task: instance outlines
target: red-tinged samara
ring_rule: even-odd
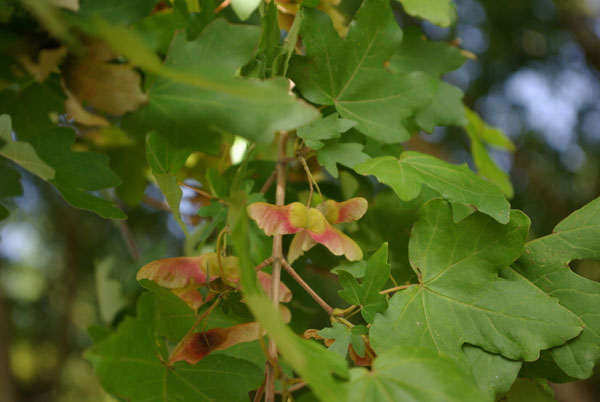
[[[197,289],[203,286],[208,286],[209,283],[221,278],[221,274],[216,253],[213,252],[194,257],[178,257],[156,260],[147,264],[138,271],[137,280],[148,279],[170,290],[195,310],[204,303],[213,299],[217,293],[211,291],[204,295]],[[236,285],[240,278],[240,271],[238,259],[234,256],[222,256],[221,261],[221,266],[226,283]],[[264,290],[269,294],[271,283],[271,274],[260,271],[256,273]],[[291,300],[291,292],[287,286],[280,282],[280,302],[287,302]]]
[[[282,206],[259,202],[248,205],[248,214],[268,236],[288,234],[295,234],[288,252],[288,262],[291,263],[304,253],[318,243],[322,244],[330,250],[334,255],[344,255],[348,260],[353,261],[361,260],[363,256],[361,248],[352,239],[331,225],[346,222],[350,222],[360,219],[368,209],[368,202],[363,198],[358,197],[342,202],[338,202],[331,200],[326,201],[315,208],[308,208],[304,204],[297,202]]]

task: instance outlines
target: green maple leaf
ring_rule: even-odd
[[[184,301],[169,290],[164,288],[152,281],[144,279],[139,282],[145,288],[152,292],[155,306],[152,311],[154,320],[156,324],[155,328],[158,335],[175,342],[179,342],[193,325],[196,319],[195,313]]]
[[[452,24],[456,17],[456,11],[451,0],[429,0],[425,1],[421,0],[398,0],[403,6],[407,14],[429,20],[431,22],[442,27],[446,27]]]
[[[2,115],[0,119],[0,138],[6,142],[0,150],[0,155],[4,156],[53,185],[68,203],[75,207],[91,211],[105,218],[122,219],[127,217],[113,202],[94,196],[88,192],[119,186],[120,180],[108,166],[109,159],[106,155],[94,152],[74,152],[70,150],[75,138],[75,133],[70,129],[60,127],[41,132],[34,136],[29,136],[27,142],[19,141],[13,142],[10,116]]]
[[[356,125],[354,121],[338,117],[337,113],[334,113],[309,125],[301,128],[297,130],[297,135],[304,140],[306,145],[314,150],[319,150],[325,145],[322,140],[326,140],[338,138],[345,132]]]
[[[36,135],[41,131],[54,127],[55,123],[48,117],[52,114],[59,114],[64,112],[64,108],[65,98],[58,79],[51,77],[42,84],[35,82],[22,88],[15,89],[12,85],[0,92],[0,111],[11,116],[13,129],[20,140],[27,140],[31,137]]]
[[[510,360],[500,355],[487,352],[481,348],[466,344],[463,347],[464,354],[473,374],[475,381],[481,390],[485,392],[491,397],[495,399],[509,390],[516,379],[522,366],[522,361]]]
[[[433,132],[436,126],[446,126],[450,125],[463,126],[466,124],[466,120],[464,111],[464,107],[462,102],[463,92],[458,88],[439,80],[433,99],[430,104],[417,114],[415,121],[423,130],[430,133]]]
[[[337,353],[345,357],[348,353],[348,349],[351,343],[354,350],[359,356],[363,357],[365,352],[364,343],[360,335],[366,334],[368,331],[364,325],[360,325],[350,328],[345,325],[338,322],[334,322],[331,327],[325,328],[319,331],[318,330],[318,335],[326,339],[335,339],[334,343],[330,345],[328,349]]]
[[[248,65],[244,66],[243,72],[245,76],[264,78],[277,76],[277,72],[274,68],[275,60],[281,53],[282,49],[279,43],[281,36],[278,20],[278,13],[276,4],[270,2],[261,4],[259,9],[261,14],[261,34],[257,52],[255,58]]]
[[[177,148],[171,144],[163,137],[154,132],[147,136],[146,145],[146,151],[148,164],[151,168],[152,172],[172,211],[174,217],[186,235],[189,233],[181,217],[179,207],[183,193],[178,183],[175,174],[184,164],[191,151],[188,149]]]
[[[197,145],[203,150],[207,148],[214,149],[220,142],[218,132],[223,131],[242,136],[254,141],[269,141],[277,130],[293,129],[314,120],[319,114],[315,109],[289,95],[287,80],[281,78],[270,80],[242,79],[236,77],[238,69],[248,61],[253,54],[259,37],[258,27],[246,25],[230,25],[222,19],[217,19],[206,27],[198,39],[187,43],[184,34],[176,34],[164,65],[158,66],[153,58],[146,54],[140,56],[123,46],[123,50],[132,57],[162,75],[149,90],[148,105],[129,119],[128,126],[142,131],[154,128],[176,144]]]
[[[379,293],[389,278],[391,268],[387,261],[388,259],[388,246],[385,242],[374,255],[372,255],[368,262],[364,276],[360,284],[349,272],[339,270],[338,274],[340,283],[344,289],[339,292],[340,297],[352,304],[358,305],[362,306],[361,313],[366,322],[372,323],[376,313],[384,311],[387,307],[387,301],[386,296]]]
[[[368,160],[369,156],[362,152],[363,148],[363,145],[355,143],[351,143],[329,142],[322,148],[317,151],[316,156],[319,163],[332,175],[337,178],[338,176],[338,170],[337,165],[338,163],[347,167],[352,168],[359,164]]]
[[[479,402],[488,400],[485,395],[481,393],[468,373],[464,373],[461,367],[451,359],[430,350],[412,347],[399,347],[384,352],[378,355],[373,364],[371,371],[364,368],[352,368],[351,373],[351,380],[348,386],[348,402],[378,401],[435,402],[457,401],[466,402]]]
[[[332,269],[331,272],[337,275],[342,271],[346,272],[356,279],[360,279],[364,277],[366,271],[367,265],[367,260],[362,260],[360,261],[350,262],[346,262]]]
[[[390,156],[374,158],[353,168],[359,173],[374,175],[381,182],[390,186],[402,201],[409,201],[416,198],[420,194],[422,185],[426,185],[439,193],[444,198],[456,205],[456,209],[463,205],[471,208],[465,211],[455,212],[457,218],[462,219],[476,210],[489,215],[501,223],[507,223],[509,219],[509,204],[500,188],[475,174],[465,165],[453,165],[426,154],[413,151],[408,151],[401,154],[399,159]]]
[[[49,181],[60,193],[67,202],[75,207],[91,211],[105,218],[118,219],[125,219],[126,215],[112,202],[89,193],[120,185],[120,179],[109,167],[109,159],[107,155],[95,152],[76,152],[70,151],[75,139],[75,132],[70,128],[58,127],[41,132],[28,140],[36,150],[41,159],[55,170],[55,177]]]
[[[199,0],[195,5],[196,9],[189,10],[187,0],[175,0],[173,3],[173,19],[177,22],[179,27],[185,27],[188,40],[195,40],[205,27],[217,17],[214,12],[215,8],[214,0]],[[169,30],[172,37],[173,30]],[[156,28],[152,31],[156,32]],[[154,14],[152,17],[158,14]]]
[[[591,376],[595,365],[600,361],[600,325],[597,309],[600,304],[600,283],[589,280],[578,275],[569,269],[568,264],[573,260],[600,259],[600,198],[597,198],[562,221],[555,227],[552,234],[529,242],[520,258],[513,266],[512,274],[525,277],[541,290],[559,300],[562,305],[581,318],[585,325],[581,336],[544,353],[543,359],[525,368],[533,374],[561,382],[573,378],[583,379]]]
[[[110,148],[103,151],[110,157],[110,167],[118,176],[122,182],[120,186],[116,188],[116,194],[127,206],[136,206],[140,204],[143,199],[147,184],[147,162],[145,149],[137,145]]]
[[[419,277],[419,284],[397,293],[390,299],[388,308],[385,313],[377,315],[370,331],[371,344],[378,354],[398,345],[423,346],[449,355],[464,363],[463,344],[476,345],[487,351],[514,360],[532,361],[538,359],[540,351],[562,344],[568,339],[576,337],[582,330],[581,320],[522,277],[512,277],[500,274],[521,254],[529,228],[529,218],[519,211],[513,210],[508,224],[503,225],[482,214],[474,214],[459,223],[454,223],[450,205],[441,199],[435,199],[425,204],[420,210],[409,241],[409,259],[412,267]]]
[[[423,110],[419,111],[415,118],[416,123],[425,131],[432,132],[436,126],[444,126],[451,125],[464,126],[467,122],[462,101],[463,94],[460,89],[445,82],[440,79],[441,75],[456,69],[464,63],[465,59],[460,50],[446,43],[422,39],[422,33],[417,29],[406,29],[402,42],[395,52],[390,62],[389,69],[394,72],[401,73],[410,73],[416,71],[424,72],[434,78],[435,92],[431,102]],[[433,64],[431,60],[437,60]]]
[[[209,355],[193,366],[180,361],[172,365],[167,365],[167,349],[161,334],[180,336],[183,329],[170,326],[177,321],[181,324],[180,306],[164,303],[166,294],[147,292],[138,299],[138,314],[136,318],[128,317],[120,324],[115,333],[104,337],[86,352],[86,356],[92,363],[103,387],[115,396],[133,401],[141,401],[159,398],[165,402],[186,400],[195,401],[247,401],[249,391],[258,387],[263,378],[262,369],[250,362],[221,354]]]
[[[485,146],[486,143],[492,145],[512,151],[515,149],[514,145],[503,132],[496,128],[488,126],[475,112],[465,107],[465,112],[469,123],[464,127],[471,142],[471,153],[479,174],[485,177],[500,187],[504,193],[508,198],[512,198],[514,191],[509,179],[507,173],[500,169],[490,156]]]
[[[409,27],[404,30],[404,36],[400,45],[394,53],[390,61],[389,69],[394,72],[409,73],[415,71],[421,71],[433,77],[440,78],[443,74],[457,69],[465,62],[465,58],[460,49],[444,42],[423,39],[423,35],[419,29],[414,27]]]
[[[55,173],[54,169],[42,160],[38,155],[33,146],[29,143],[22,141],[13,141],[12,136],[12,125],[10,116],[4,114],[0,116],[0,138],[5,143],[0,145],[0,155],[14,162],[30,172],[47,181],[54,178]]]
[[[383,142],[391,143],[407,140],[410,136],[402,121],[427,105],[432,98],[435,85],[433,79],[421,73],[395,74],[383,67],[402,40],[402,32],[395,20],[388,2],[381,0],[365,0],[350,26],[346,40],[342,40],[334,29],[329,16],[315,9],[305,7],[301,12],[303,19],[301,33],[306,51],[306,57],[295,56],[292,60],[289,70],[290,76],[304,97],[315,104],[334,105],[341,116],[358,122],[357,129],[366,135]]]

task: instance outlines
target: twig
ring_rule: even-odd
[[[140,253],[138,249],[132,234],[130,230],[126,220],[120,220],[119,223],[119,227],[121,234],[124,239],[128,249],[134,261],[138,261],[140,258]]]
[[[181,186],[192,190],[198,194],[203,196],[209,199],[214,199],[218,197],[216,197],[209,193],[199,189],[195,187],[185,183],[181,181],[176,182]]]
[[[134,261],[138,261],[141,255],[137,246],[135,240],[126,220],[120,220],[118,223],[121,234],[126,244],[130,254]],[[116,200],[119,206],[123,210],[123,206],[120,200]]]
[[[281,372],[280,368],[277,361],[273,360],[269,353],[268,349],[264,341],[263,337],[264,336],[259,336],[259,343],[262,350],[267,360],[271,365],[275,369],[276,377],[277,378]],[[263,334],[262,333],[262,329],[260,330],[259,331],[259,335]],[[266,382],[266,378],[265,376],[265,380]]]
[[[263,185],[260,190],[261,193],[266,193],[275,180],[277,175],[277,170],[275,169]]]
[[[326,303],[301,277],[286,260],[282,258],[281,263],[288,274],[311,296],[329,315],[333,315],[333,308]]]
[[[259,271],[266,267],[267,266],[272,265],[274,259],[272,258],[274,257],[270,257],[266,259],[261,263],[255,267],[255,271]]]
[[[409,287],[414,286],[414,284],[410,284],[406,285],[403,285],[397,286],[387,289],[380,291],[379,293],[383,295],[384,294],[386,294],[401,290],[405,289]]]
[[[143,200],[143,202],[157,209],[170,212],[171,210],[169,206],[165,203],[161,201],[146,195],[144,195]]]
[[[215,9],[214,13],[216,14],[223,10],[225,8],[230,5],[231,1],[232,0],[225,0]]]
[[[304,382],[300,382],[298,383],[293,385],[287,388],[287,393],[292,393],[301,389],[306,386],[306,383]],[[281,391],[277,391],[277,393],[281,393]]]
[[[260,402],[265,389],[265,382],[264,380],[261,384],[261,385],[257,390],[255,395],[253,399],[253,402]],[[266,376],[265,379],[266,381]],[[266,375],[266,372],[265,373]]]
[[[270,296],[276,311],[279,311],[279,295],[281,268],[281,262],[283,254],[282,249],[282,235],[274,235],[273,240],[272,252],[273,262],[271,289]],[[284,160],[286,157],[287,133],[282,131],[279,135],[278,144],[278,162],[276,168],[277,183],[276,186],[276,205],[284,206],[285,200],[285,192],[286,176]],[[265,402],[274,402],[275,398],[275,394],[276,368],[269,362],[266,369]],[[277,346],[271,337],[269,344],[269,354],[273,361],[277,362]]]

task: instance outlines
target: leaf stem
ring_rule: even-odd
[[[189,189],[204,197],[208,199],[213,199],[217,200],[222,204],[227,205],[227,202],[222,199],[211,194],[207,192],[185,183],[181,181],[176,182],[181,186]]]
[[[277,170],[275,169],[268,178],[263,185],[260,190],[261,193],[266,193],[275,180],[277,175]]]
[[[338,316],[345,316],[345,315],[350,313],[358,307],[360,307],[357,305],[352,305],[345,309],[340,309],[338,308],[334,309],[333,314],[333,315]]]
[[[334,309],[323,300],[301,277],[286,260],[282,258],[281,263],[286,271],[321,307],[332,317]]]
[[[253,402],[260,402],[265,389],[266,378],[265,376],[265,380],[261,383],[261,385],[257,390],[253,399]],[[266,375],[266,370],[265,373]]]
[[[336,316],[332,317],[332,320],[335,320],[345,325],[349,328],[354,328],[355,326],[354,324],[350,322],[346,319],[343,317]]]
[[[412,286],[414,286],[414,284],[406,284],[408,285],[403,285],[397,286],[380,291],[379,293],[383,295],[386,294],[401,290],[406,289]]]
[[[266,259],[265,260],[255,267],[255,271],[259,271],[266,267],[267,266],[272,265],[274,260],[273,257],[270,257]]]
[[[362,307],[360,307],[360,308],[354,311],[350,314],[344,317],[347,319],[348,319],[359,313],[361,311]]]
[[[216,250],[217,260],[219,271],[219,272],[221,279],[225,284],[230,285],[227,280],[225,276],[224,269],[223,269],[221,256],[223,250],[221,246],[223,242],[224,237],[229,231],[229,229],[226,225],[220,232],[217,239],[216,244]]]
[[[269,353],[267,346],[264,341],[264,337],[262,335],[262,328],[259,332],[259,343],[262,350],[267,360],[271,365],[275,369],[276,377],[279,377],[280,369],[279,365],[277,361],[273,360]]]
[[[307,204],[310,208],[310,202],[312,198],[313,190],[313,183],[316,188],[321,198],[321,202],[323,202],[324,198],[319,187],[317,183],[314,179],[306,161],[306,160],[303,156],[299,156],[300,161],[303,166],[306,173],[308,177],[310,186],[310,190],[309,199]]]

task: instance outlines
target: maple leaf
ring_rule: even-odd
[[[446,354],[467,364],[463,348],[465,344],[476,346],[488,352],[514,360],[534,361],[539,358],[541,350],[564,344],[566,340],[577,337],[583,329],[582,320],[522,277],[506,275],[505,269],[520,256],[528,233],[529,220],[521,211],[511,210],[509,223],[504,225],[481,213],[475,213],[458,223],[454,223],[450,204],[440,199],[433,199],[421,207],[417,221],[413,227],[409,244],[409,260],[421,283],[398,292],[389,300],[389,308],[383,313],[376,315],[369,334],[374,349],[379,355],[397,346],[421,346]]]
[[[402,32],[397,23],[388,2],[381,0],[365,0],[349,29],[347,37],[344,41],[339,37],[327,15],[315,9],[307,8],[302,10],[303,23],[300,30],[307,56],[294,56],[289,69],[290,76],[303,96],[311,102],[324,105],[334,105],[339,114],[358,123],[356,129],[378,141],[392,143],[407,140],[410,136],[404,125],[404,120],[431,103],[435,89],[435,79],[420,72],[406,73],[392,73],[384,67],[402,41]]]

